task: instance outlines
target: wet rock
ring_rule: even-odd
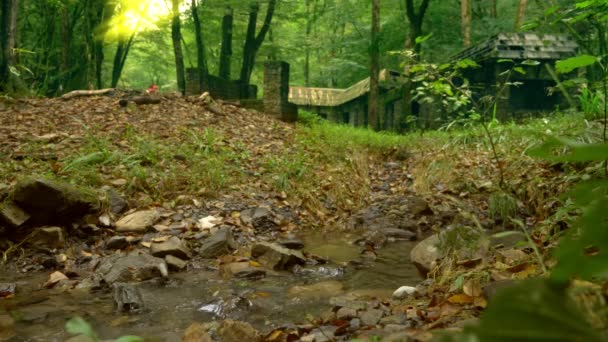
[[[144,308],[144,302],[139,289],[132,285],[124,283],[117,283],[119,282],[113,284],[113,298],[115,305],[116,310],[120,312],[131,313],[136,313],[141,312]]]
[[[163,257],[169,255],[171,255],[181,259],[190,259],[190,251],[186,245],[177,237],[174,236],[163,242],[153,242],[150,248],[151,254],[156,257]]]
[[[152,209],[153,210],[137,211],[123,217],[116,222],[116,231],[121,232],[136,232],[143,233],[157,221],[160,217],[159,213],[156,210]]]
[[[416,287],[408,286],[400,286],[392,295],[392,297],[396,299],[404,299],[411,296],[415,295],[418,291]]]
[[[302,337],[299,341],[306,342],[304,341],[317,342],[324,342],[335,341],[335,335],[337,330],[337,326],[322,326],[313,329],[308,335]]]
[[[221,298],[200,307],[196,310],[199,312],[210,314],[215,318],[225,319],[229,314],[234,316],[235,315],[244,314],[248,313],[249,309],[251,308],[252,304],[249,300],[243,297],[239,296],[232,296],[225,299]]]
[[[297,239],[290,239],[288,240],[283,240],[279,242],[280,245],[286,248],[296,250],[301,250],[304,248],[304,244],[301,240]]]
[[[16,284],[14,283],[0,283],[0,298],[2,298],[14,295],[16,291]]]
[[[165,261],[147,254],[131,254],[127,256],[117,256],[104,259],[101,263],[98,269],[98,273],[102,275],[103,280],[108,284],[113,284],[117,282],[125,282],[146,280],[161,276],[161,267],[167,268]]]
[[[53,223],[71,222],[85,215],[97,212],[101,207],[96,195],[92,192],[66,183],[39,178],[28,178],[16,184],[13,194],[13,199],[17,204],[31,215],[34,222],[46,224]]]
[[[428,203],[423,198],[415,196],[408,198],[407,205],[408,210],[415,216],[426,215],[430,215],[434,214]]]
[[[0,222],[12,227],[16,228],[22,225],[30,219],[30,215],[14,203],[9,201],[10,202],[0,203]]]
[[[233,238],[232,232],[230,228],[223,228],[218,231],[214,234],[205,240],[203,244],[199,250],[199,255],[204,258],[213,258],[230,253],[237,248],[237,246]]]
[[[106,248],[114,250],[119,249],[123,249],[129,246],[130,244],[126,237],[124,236],[112,236],[106,243]]]
[[[344,289],[343,284],[337,281],[326,281],[313,284],[309,285],[302,285],[294,286],[288,290],[289,296],[294,297],[309,299],[329,297],[336,296],[342,293]]]
[[[110,211],[113,215],[117,215],[121,213],[126,209],[127,205],[127,201],[115,190],[111,188],[108,188],[106,192],[109,204]]]
[[[301,276],[312,277],[316,277],[335,278],[344,276],[346,269],[345,267],[327,266],[304,267],[297,265],[293,267],[292,272],[297,275]]]
[[[272,219],[272,214],[270,210],[266,208],[262,207],[248,209],[241,211],[240,216],[241,222],[247,225],[250,225],[257,230],[261,231],[270,229],[276,227],[276,223]]]
[[[519,242],[526,241],[526,237],[523,232],[517,231],[512,231],[508,234],[504,234],[492,235],[490,237],[491,244],[494,246],[501,246],[506,249],[514,248]]]
[[[174,271],[180,271],[186,268],[187,264],[187,262],[179,258],[172,255],[166,255],[165,258],[168,268]]]
[[[47,248],[51,249],[60,248],[65,245],[65,241],[63,232],[62,228],[58,227],[41,227],[34,230],[31,236],[28,240],[28,244],[38,247],[43,248]]]
[[[411,231],[402,229],[394,228],[386,228],[381,230],[381,231],[387,238],[391,238],[403,240],[415,240],[416,238],[416,233],[415,233]]]
[[[192,323],[186,330],[183,337],[182,342],[213,342],[212,338],[207,332],[204,325],[199,323]]]
[[[266,275],[266,271],[263,268],[251,266],[249,262],[236,262],[232,263],[224,264],[220,266],[220,275],[224,278],[228,279],[232,278],[236,278],[257,279],[262,278]]]
[[[222,342],[233,342],[256,341],[260,339],[260,333],[248,323],[228,319],[221,322],[217,332],[219,337]]]
[[[251,252],[252,257],[257,258],[260,263],[269,268],[275,270],[287,270],[296,265],[301,265],[305,264],[306,260],[301,251],[291,250],[274,243],[261,242],[253,245]]]
[[[440,242],[438,234],[434,234],[421,241],[411,250],[410,255],[411,260],[414,264],[421,274],[425,275],[429,272],[431,268],[433,263],[438,259],[442,258],[443,254],[438,247]]]
[[[363,325],[370,326],[375,326],[380,320],[384,314],[385,313],[381,310],[377,309],[369,309],[365,311],[364,311],[359,314],[359,316]]]
[[[411,327],[409,325],[401,324],[387,324],[384,328],[383,330],[388,333],[394,333],[407,330],[407,329]]]
[[[361,320],[358,318],[354,318],[352,319],[351,319],[349,323],[350,323],[350,327],[356,330],[357,328],[358,330],[361,326]]]
[[[344,320],[349,320],[357,317],[357,310],[352,308],[346,307],[341,307],[336,313],[336,315],[337,319]]]

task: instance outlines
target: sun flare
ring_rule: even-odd
[[[116,6],[114,15],[110,21],[108,30],[106,33],[106,38],[113,39],[123,38],[130,35],[136,31],[141,31],[154,30],[158,29],[156,23],[167,16],[170,15],[171,11],[166,1],[162,0],[142,0],[138,1],[126,0],[122,0]]]

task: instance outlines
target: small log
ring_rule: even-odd
[[[122,107],[123,107],[127,106],[129,102],[133,102],[138,105],[153,104],[159,104],[161,101],[161,99],[157,97],[143,96],[134,96],[134,97],[127,99],[121,99],[118,104]]]
[[[113,88],[105,88],[107,89],[91,90],[75,90],[65,94],[61,96],[61,100],[62,99],[66,101],[74,98],[88,96],[92,96],[103,95],[111,93],[115,91],[115,89]]]

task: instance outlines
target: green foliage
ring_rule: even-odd
[[[599,334],[582,318],[583,314],[568,295],[563,284],[551,282],[544,279],[531,279],[505,289],[497,294],[484,313],[478,327],[465,329],[465,335],[451,340],[456,341],[542,341],[605,341],[605,337]]]
[[[517,202],[515,198],[510,194],[503,192],[495,192],[490,195],[489,200],[489,208],[490,218],[494,220],[500,220],[504,222],[511,218],[516,214],[517,206]]]
[[[67,321],[65,325],[65,328],[68,333],[74,335],[82,335],[87,336],[91,338],[96,341],[99,339],[90,324],[83,319],[82,317],[76,316]]]
[[[581,55],[562,60],[556,62],[556,71],[559,73],[568,73],[576,69],[587,67],[592,65],[598,61],[597,57],[588,55]]]
[[[587,120],[594,120],[598,119],[603,116],[603,101],[605,101],[599,91],[592,91],[587,87],[583,87],[580,94],[576,96],[581,106],[581,108]]]

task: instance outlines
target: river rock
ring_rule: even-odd
[[[237,246],[233,238],[232,232],[230,228],[223,228],[218,231],[214,234],[205,240],[203,244],[199,250],[199,255],[204,258],[213,258],[230,253],[237,248]]]
[[[129,243],[126,236],[114,236],[112,237],[106,241],[106,248],[114,250],[119,249],[123,249],[129,246]]]
[[[171,255],[181,259],[190,259],[190,251],[186,245],[178,237],[174,236],[163,242],[153,242],[150,247],[150,251],[153,256],[158,257],[163,257],[169,255]]]
[[[140,292],[138,288],[132,285],[124,283],[117,283],[119,282],[113,284],[113,297],[116,309],[120,312],[132,313],[136,313],[141,312],[144,308],[144,302]]]
[[[253,245],[251,252],[252,257],[257,258],[262,265],[274,270],[287,270],[296,265],[303,265],[306,261],[305,257],[300,251],[287,249],[278,244],[274,243],[261,242]]]
[[[108,187],[106,191],[109,207],[110,211],[113,215],[117,215],[123,212],[127,206],[127,202],[117,191],[113,189]]]
[[[134,232],[143,233],[157,221],[160,217],[159,213],[153,209],[152,210],[138,211],[134,212],[123,217],[116,222],[116,231],[121,232]]]
[[[416,233],[412,232],[412,231],[396,228],[385,228],[381,230],[384,235],[389,238],[391,238],[403,240],[415,240],[416,238]]]
[[[257,279],[262,278],[266,275],[266,271],[259,267],[254,267],[247,261],[243,262],[236,262],[220,265],[220,274],[223,278],[227,279],[234,278],[238,278]]]
[[[117,256],[104,259],[98,269],[98,273],[102,275],[103,280],[108,284],[112,284],[119,282],[141,281],[150,279],[161,276],[161,268],[167,268],[166,262],[162,259],[154,257],[148,254],[138,254],[134,253],[126,256]]]
[[[85,215],[97,212],[100,208],[100,203],[95,193],[69,184],[57,181],[40,178],[27,178],[16,184],[13,193],[13,200],[30,215],[35,222],[46,224],[71,222]]]
[[[187,264],[187,262],[175,256],[171,255],[166,255],[165,258],[168,268],[174,271],[180,271],[186,268]]]
[[[0,298],[8,297],[14,295],[16,291],[16,284],[14,283],[0,283]]]
[[[301,240],[297,239],[289,239],[287,240],[283,240],[279,242],[280,245],[286,248],[296,250],[301,250],[304,248],[304,244]]]
[[[15,228],[19,227],[23,224],[30,219],[30,215],[18,206],[12,201],[8,201],[0,204],[0,223],[3,223]]]
[[[336,313],[336,318],[340,320],[349,320],[354,318],[357,317],[357,310],[352,308],[346,307],[341,307]]]
[[[272,219],[272,212],[267,208],[261,207],[256,208],[252,208],[241,211],[240,216],[241,222],[247,225],[250,225],[257,230],[265,230],[276,227],[276,225]]]
[[[219,337],[222,342],[236,342],[253,341],[257,341],[260,337],[260,333],[248,323],[227,319],[221,322],[217,332]]]
[[[384,313],[382,310],[376,309],[369,309],[365,311],[364,311],[359,314],[359,318],[360,318],[363,325],[370,326],[375,326],[380,320],[383,317]]]
[[[421,197],[416,196],[408,197],[407,204],[407,208],[414,216],[427,215],[432,215],[433,212],[428,203],[428,202]]]
[[[411,250],[410,254],[410,258],[412,262],[416,267],[421,274],[426,275],[430,271],[433,262],[443,257],[443,254],[440,250],[438,246],[440,241],[438,234],[434,234],[421,241]]]
[[[416,287],[408,286],[400,286],[392,295],[392,297],[396,299],[404,299],[411,296],[415,295],[418,291]]]
[[[28,240],[28,243],[32,245],[37,247],[54,249],[57,248],[62,248],[65,244],[63,229],[59,227],[42,227],[34,230],[31,236]]]
[[[329,297],[337,296],[343,292],[344,288],[343,284],[337,281],[330,280],[309,285],[300,285],[294,286],[288,290],[289,296],[294,297],[309,299]]]

